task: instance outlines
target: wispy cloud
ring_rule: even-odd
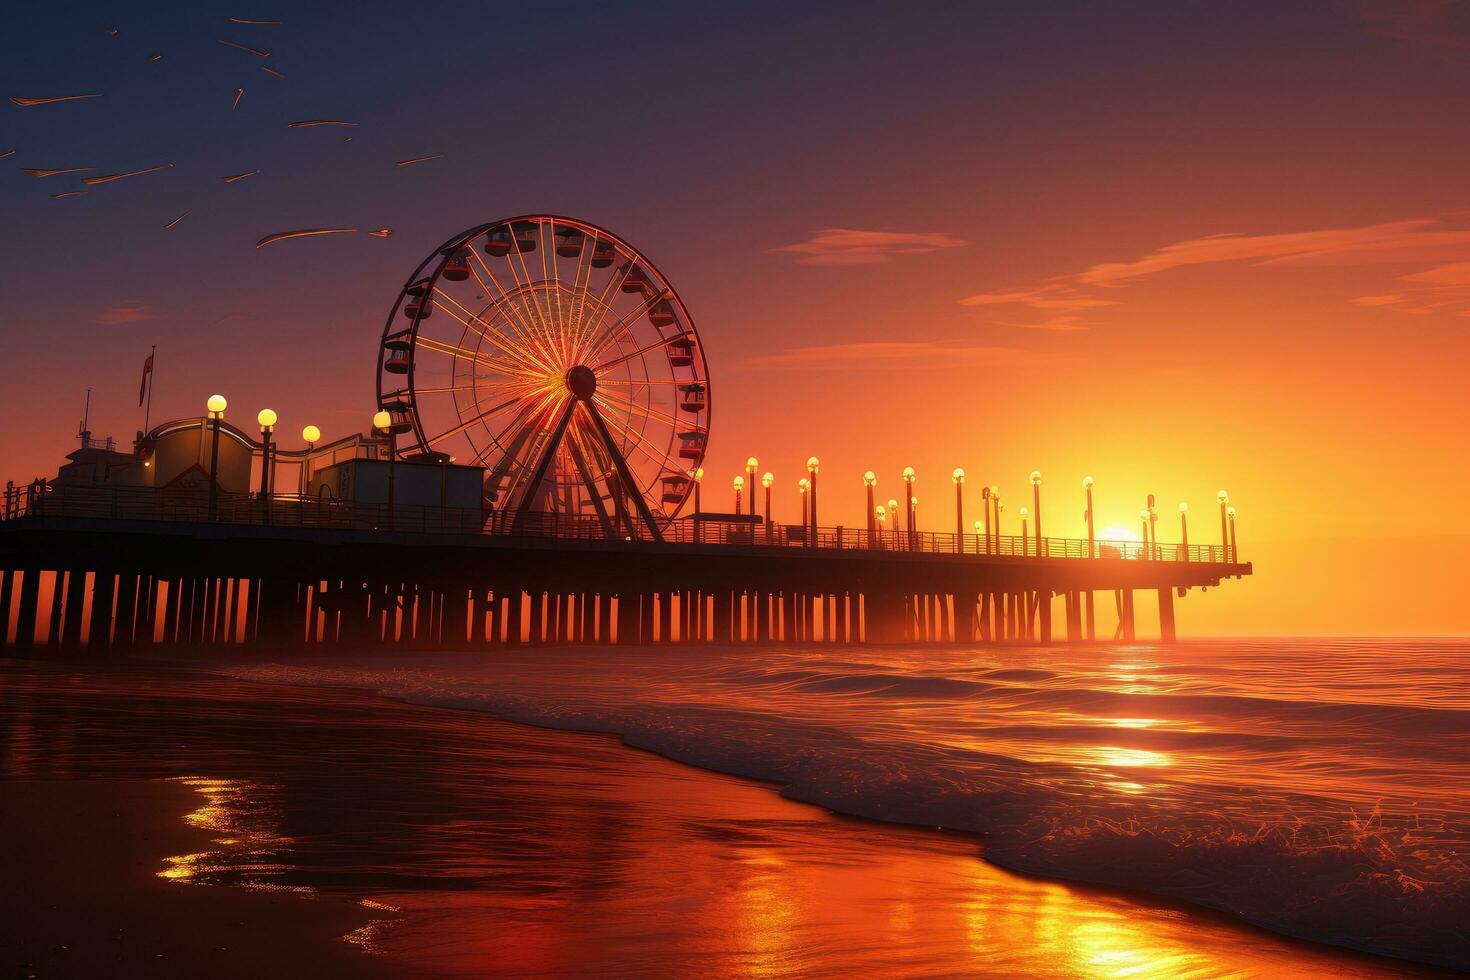
[[[107,308],[94,315],[92,323],[102,325],[117,325],[156,319],[156,314],[140,303],[133,301],[126,301]]]
[[[1117,300],[1084,295],[1073,286],[1054,281],[1031,288],[979,294],[959,300],[962,305],[1015,307],[1030,310],[1040,315],[1038,319],[1027,321],[993,321],[1003,325],[1031,329],[1059,332],[1073,332],[1088,329],[1091,324],[1082,317],[1082,312],[1119,304]]]
[[[957,363],[998,365],[1033,360],[1042,355],[1015,347],[977,345],[960,341],[871,341],[789,348],[776,353],[749,358],[742,362],[742,366],[764,368],[839,368],[855,370],[883,367],[901,363],[908,369],[925,366],[925,362],[935,368],[952,369]]]
[[[958,300],[964,306],[1014,306],[1044,314],[1038,321],[1013,325],[1044,329],[1078,329],[1081,325],[1079,311],[1117,304],[1118,289],[1175,269],[1216,264],[1239,263],[1261,266],[1332,266],[1409,265],[1431,263],[1430,267],[1393,278],[1388,290],[1351,299],[1353,304],[1419,314],[1446,311],[1470,314],[1470,212],[1457,212],[1442,216],[1409,219],[1356,227],[1256,235],[1220,234],[1171,243],[1130,261],[1097,263],[1079,272],[1050,279],[1036,286],[977,294]]]
[[[795,254],[797,264],[816,265],[866,265],[886,262],[897,256],[929,253],[940,250],[966,246],[968,242],[945,233],[935,232],[921,233],[873,231],[839,228],[817,230],[808,241],[773,248],[773,252]]]

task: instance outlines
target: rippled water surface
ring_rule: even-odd
[[[616,732],[633,744],[703,767],[780,782],[788,795],[855,815],[984,833],[987,860],[1020,871],[1145,889],[1217,908],[1294,935],[1470,968],[1470,644],[1460,641],[1270,641],[1090,648],[912,649],[762,648],[545,649],[417,656],[410,665],[370,658],[232,666],[235,677],[363,687],[409,701],[477,709],[543,725]]]

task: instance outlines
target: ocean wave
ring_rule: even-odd
[[[381,658],[233,665],[224,671],[249,680],[358,687],[414,703],[483,711],[530,725],[615,733],[629,744],[701,767],[782,784],[782,794],[856,816],[981,833],[987,860],[1021,872],[1146,890],[1222,910],[1284,933],[1462,969],[1470,968],[1470,864],[1470,712],[1446,704],[1343,700],[1336,695],[1361,663],[1332,668],[1321,644],[1278,648],[1271,658],[1230,660],[1217,650],[1149,651],[1147,661],[1125,650],[877,653],[862,662],[821,651],[684,648],[622,651],[550,650],[425,655],[387,667]],[[1120,692],[1146,675],[1155,685]]]

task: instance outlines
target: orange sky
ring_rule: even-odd
[[[1180,634],[1467,634],[1465,584],[1470,328],[1470,24],[1455,4],[1145,11],[953,11],[929,19],[862,4],[837,12],[621,15],[577,26],[537,12],[508,25],[441,10],[408,34],[388,5],[368,5],[347,36],[325,15],[303,14],[277,45],[282,64],[303,36],[285,88],[251,86],[240,112],[195,128],[194,91],[172,81],[163,105],[130,61],[113,67],[79,40],[87,19],[44,24],[16,40],[30,94],[105,85],[113,100],[29,109],[0,106],[19,166],[142,168],[173,157],[177,169],[64,201],[29,176],[0,175],[8,216],[0,330],[7,346],[5,478],[52,474],[73,436],[85,386],[94,387],[94,432],[132,438],[139,365],[153,342],[160,345],[154,421],[192,414],[217,389],[246,415],[269,403],[288,432],[314,421],[329,438],[364,426],[373,409],[373,360],[383,317],[418,259],[457,229],[541,208],[608,226],[645,251],[681,292],[710,358],[714,407],[707,489],[717,505],[750,453],[777,474],[778,509],[793,514],[802,459],[822,457],[822,522],[863,523],[861,472],[874,468],[886,498],[904,465],[916,466],[923,527],[953,527],[951,468],[1006,490],[1011,530],[1030,469],[1043,471],[1047,534],[1082,534],[1081,477],[1095,476],[1100,524],[1132,527],[1147,493],[1158,494],[1166,540],[1177,540],[1176,503],[1192,504],[1192,541],[1215,540],[1214,492],[1226,487],[1239,509],[1241,549],[1258,574],[1182,603]],[[523,113],[465,103],[485,73],[472,42],[482,29],[528,50],[552,37],[603,83],[590,93],[518,81]],[[324,238],[256,252],[250,244],[269,231],[307,227],[395,227],[393,239]],[[350,152],[307,131],[282,144],[279,119],[338,115],[360,121]],[[166,67],[191,58],[191,22],[134,28],[176,32]],[[358,165],[437,152],[446,158],[401,172]],[[348,71],[366,52],[403,52],[367,79]],[[567,160],[566,132],[599,149],[596,167]],[[223,190],[218,176],[259,167],[262,175]],[[188,207],[197,209],[171,232],[160,226]]]

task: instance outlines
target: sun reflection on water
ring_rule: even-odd
[[[267,803],[271,788],[263,784],[240,780],[199,777],[186,777],[178,780],[201,797],[199,805],[182,818],[188,825],[211,834],[212,848],[191,853],[164,857],[165,867],[156,873],[158,877],[182,883],[231,883],[262,890],[287,890],[307,895],[315,890],[306,886],[287,886],[269,880],[280,875],[285,868],[278,857],[292,841],[280,832],[280,811]]]

